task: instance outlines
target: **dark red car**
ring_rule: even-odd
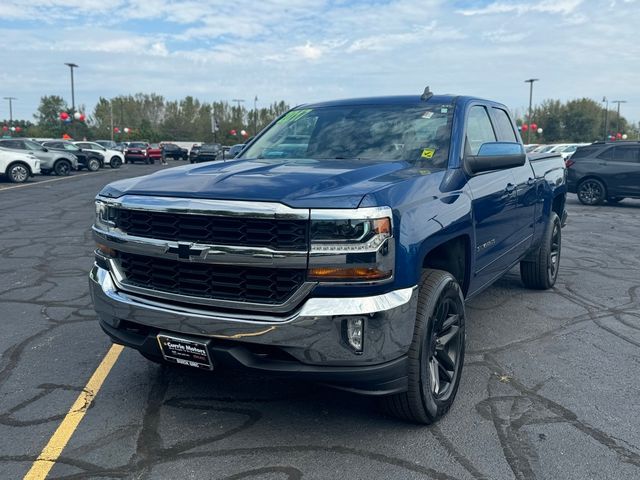
[[[130,142],[124,152],[125,158],[125,163],[134,163],[137,161],[141,161],[145,163],[145,164],[154,163],[154,160],[149,158],[147,153],[148,145],[146,142]]]
[[[158,144],[149,144],[147,148],[147,156],[152,162],[152,163],[156,160],[161,160],[162,156],[162,149],[160,145]]]

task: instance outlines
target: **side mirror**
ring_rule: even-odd
[[[468,170],[473,174],[486,171],[499,170],[521,166],[525,164],[526,160],[526,154],[522,145],[514,142],[489,142],[481,145],[477,155],[470,155],[465,157],[465,163]]]
[[[42,151],[47,152],[49,151],[48,148],[44,147],[42,147]]]

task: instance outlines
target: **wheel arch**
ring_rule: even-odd
[[[446,271],[453,275],[462,290],[465,297],[469,289],[471,268],[471,238],[466,234],[462,234],[449,238],[431,247],[423,254],[421,265],[422,268],[431,268]]]
[[[22,160],[15,160],[10,162],[7,166],[5,170],[5,174],[14,166],[18,164],[24,165],[27,169],[29,171],[29,175],[31,176],[33,175],[33,171],[30,165],[26,162]]]

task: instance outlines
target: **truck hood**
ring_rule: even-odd
[[[206,198],[225,200],[246,200],[282,203],[293,207],[356,208],[366,194],[388,184],[394,180],[401,180],[407,177],[401,173],[412,167],[409,163],[401,161],[340,160],[311,159],[247,160],[236,160],[173,168],[165,170],[146,176],[117,181],[105,187],[99,195],[110,197],[118,197],[126,194],[179,197]]]

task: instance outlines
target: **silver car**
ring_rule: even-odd
[[[7,149],[19,151],[23,153],[30,153],[40,160],[40,167],[42,174],[56,173],[57,175],[64,176],[69,175],[72,171],[78,169],[78,161],[76,156],[71,153],[57,150],[50,150],[36,142],[28,139],[20,138],[14,138],[10,139],[0,139],[0,147]]]

